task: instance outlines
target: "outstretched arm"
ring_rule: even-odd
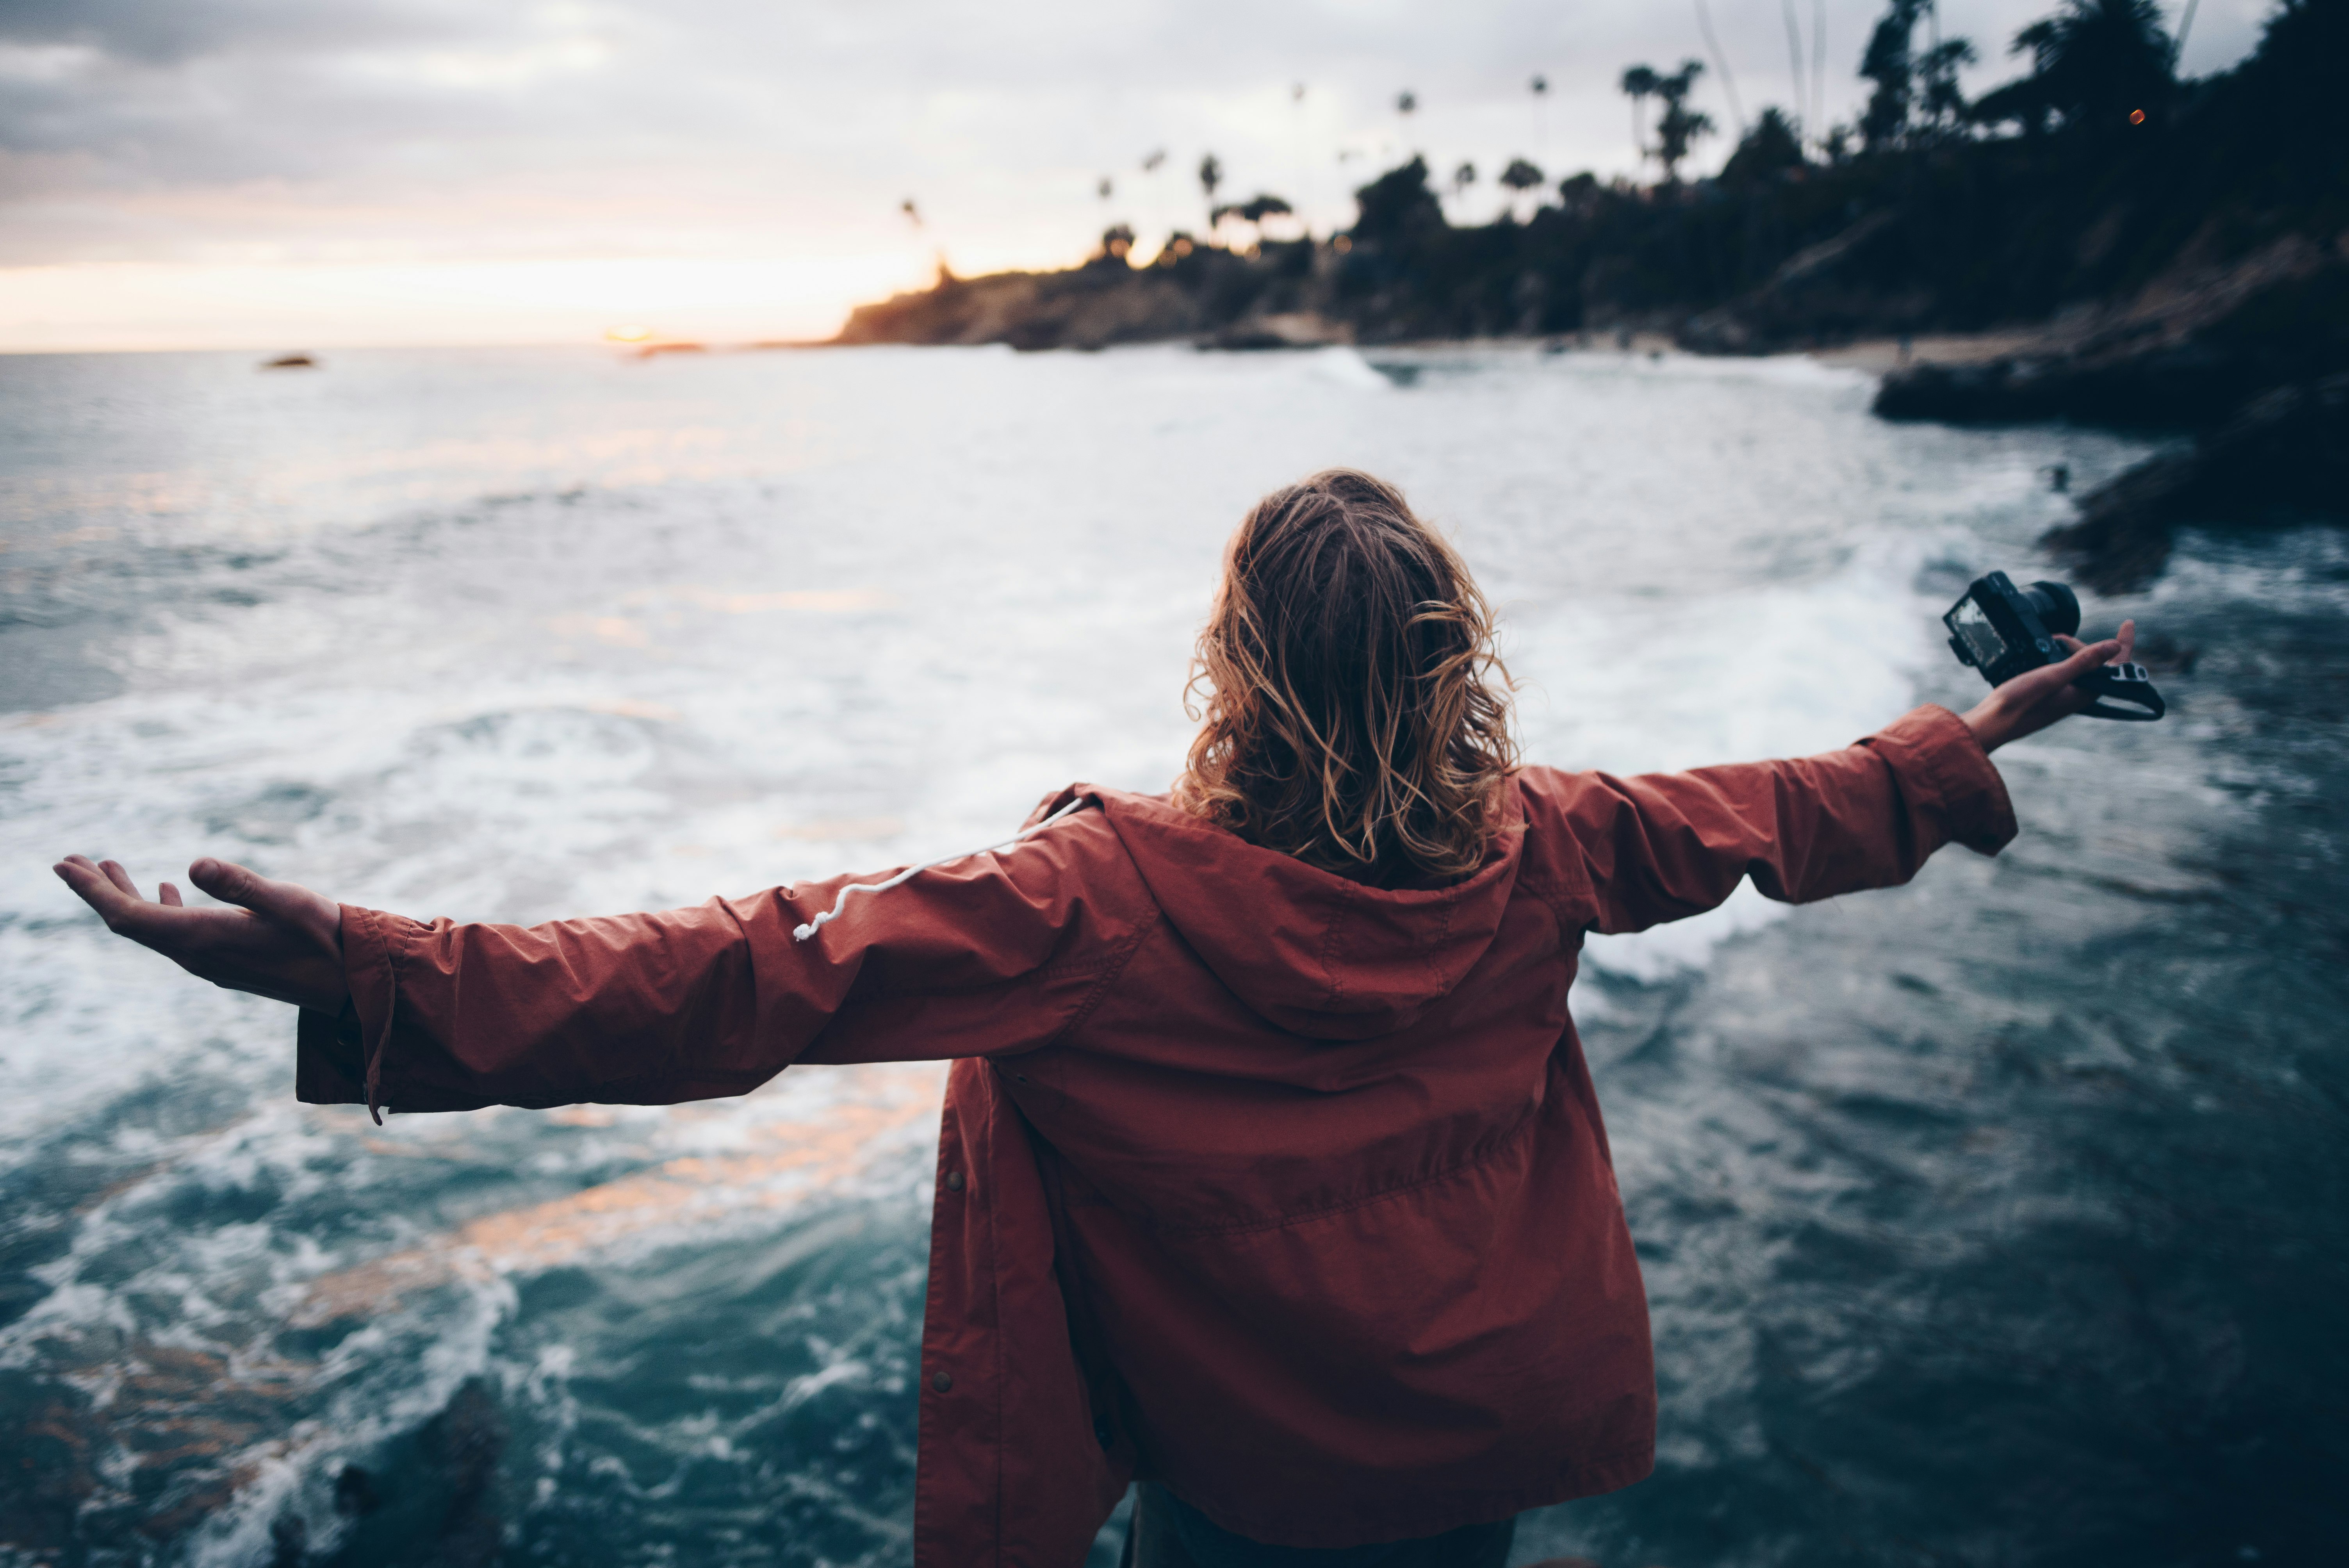
[[[1528,808],[1550,810],[1589,883],[1589,926],[1606,934],[1635,931],[1713,909],[1748,878],[1766,897],[1798,903],[1907,882],[1936,850],[1951,841],[1992,854],[2016,831],[2010,803],[1988,753],[2000,745],[2045,727],[2093,700],[2070,683],[2103,663],[2127,656],[2135,640],[2132,623],[2115,639],[2086,645],[2066,638],[2072,655],[1995,687],[1961,718],[1938,707],[1922,707],[1849,748],[1820,756],[1628,778],[1594,774],[1545,774]]]
[[[902,887],[865,899],[803,942],[792,933],[833,903],[848,877],[671,911],[522,926],[416,921],[327,899],[218,861],[198,861],[195,884],[242,907],[190,909],[167,884],[160,903],[141,898],[120,866],[72,857],[57,872],[115,929],[212,982],[301,1006],[299,1090],[305,1100],[426,1109],[578,1102],[665,1103],[746,1092],[795,1060],[916,1059],[1017,1053],[1048,1042],[1102,975],[1102,958],[1148,916],[1143,899],[1118,897],[1084,871],[1116,843],[1095,810],[1003,854],[981,853],[928,870]]]

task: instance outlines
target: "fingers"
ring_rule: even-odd
[[[300,884],[270,880],[235,863],[207,857],[191,863],[189,869],[190,881],[200,890],[222,902],[238,905],[260,916],[288,923],[307,932],[313,939],[329,950],[339,953],[340,906]]]
[[[2123,652],[2123,644],[2116,639],[2106,639],[2093,644],[2082,645],[2065,659],[2049,668],[2060,673],[2061,682],[2068,683],[2109,662]]]
[[[88,856],[69,855],[52,868],[57,875],[106,921],[110,928],[129,935],[155,925],[149,918],[160,907],[185,908],[180,890],[169,881],[159,884],[158,899],[152,903],[140,894],[125,868],[117,861],[92,861]]]
[[[83,855],[73,855],[56,864],[53,870],[68,887],[98,913],[110,930],[136,937],[145,913],[155,908],[138,894],[123,869],[116,861],[95,862]]]
[[[97,863],[81,855],[72,855],[54,866],[54,872],[86,903],[111,920],[113,912],[138,902],[135,893],[126,895],[121,886]]]
[[[2080,676],[2104,662],[2119,647],[2116,642],[2108,641],[2079,645],[2064,659],[2023,673],[2001,685],[1994,693],[2009,705],[2018,708],[2031,707],[2063,691]]]
[[[2113,639],[2107,639],[2117,644],[2119,651],[2110,663],[2126,663],[2133,659],[2136,636],[2135,621],[2131,619],[2124,622]],[[2075,653],[2086,646],[2077,637],[2058,634],[2054,639],[2068,652]]]
[[[100,907],[102,900],[110,901],[119,893],[86,856],[71,855],[54,865],[52,870],[78,896],[94,907]]]
[[[190,866],[190,882],[200,890],[222,902],[258,910],[273,903],[279,887],[242,866],[206,856]],[[111,859],[97,863],[79,854],[68,856],[52,869],[78,892],[94,904],[112,892],[137,903],[146,903],[124,867]],[[182,898],[174,884],[163,882],[158,891],[160,903],[183,908]]]
[[[70,854],[52,869],[114,932],[163,954],[201,976],[223,985],[284,999],[334,993],[341,963],[340,905],[298,884],[270,881],[240,865],[206,856],[191,865],[189,879],[196,888],[244,912],[188,907],[178,885],[160,882],[155,903],[142,898],[119,862]],[[301,973],[287,981],[289,953],[300,954],[299,965],[328,965],[329,978]]]
[[[191,863],[188,872],[191,882],[201,891],[220,901],[252,909],[258,908],[266,902],[267,882],[245,867],[206,856]]]

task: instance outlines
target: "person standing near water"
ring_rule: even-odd
[[[110,926],[211,982],[297,1005],[296,1092],[303,1100],[409,1111],[692,1100],[746,1093],[790,1065],[949,1057],[922,1348],[914,1558],[922,1566],[1076,1564],[1131,1481],[1143,1481],[1127,1553],[1137,1566],[1296,1563],[1389,1568],[1501,1564],[1522,1511],[1630,1485],[1652,1468],[1657,1408],[1646,1305],[1593,1088],[1566,1003],[1585,934],[1630,932],[1715,907],[1747,876],[1769,897],[1796,903],[1905,882],[1946,842],[1993,854],[2017,831],[1991,751],[2084,707],[2075,678],[2130,653],[2134,626],[1997,687],[1964,717],[1926,706],[1838,753],[1628,779],[1519,763],[1489,610],[1458,555],[1381,480],[1336,469],[1267,496],[1235,532],[1196,661],[1203,724],[1174,788],[1158,797],[1077,783],[1045,799],[1017,840],[887,879],[833,878],[664,913],[515,925],[411,921],[202,859],[189,878],[231,908],[189,908],[170,882],[148,902],[119,863],[69,856],[57,872]]]

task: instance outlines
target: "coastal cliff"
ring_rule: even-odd
[[[1120,225],[1084,264],[1061,271],[957,278],[855,310],[836,343],[1007,344],[1024,351],[1172,341],[1230,349],[1511,337],[1609,341],[1662,334],[1693,353],[1809,352],[1878,338],[1903,346],[1875,405],[1883,418],[1989,422],[2062,418],[2192,435],[2194,445],[2082,500],[2081,522],[2050,536],[2094,581],[2122,587],[2160,569],[2173,528],[2339,517],[2337,378],[2349,375],[2349,119],[2331,113],[2333,68],[2349,54],[2349,3],[2282,0],[2255,53],[2230,72],[2188,83],[2158,72],[2143,108],[2110,115],[2052,64],[1949,119],[1816,159],[1765,114],[1716,179],[1640,185],[1581,174],[1562,181],[1525,216],[1455,226],[1418,157],[1361,187],[1353,225],[1327,238],[1273,236],[1265,222],[1172,237],[1146,262]],[[1926,334],[1997,339],[2002,351],[1946,357],[1907,351]]]

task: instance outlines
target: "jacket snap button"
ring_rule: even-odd
[[[940,1371],[934,1376],[932,1382],[934,1388],[942,1393],[948,1391],[952,1388],[954,1382],[953,1377],[947,1372]]]
[[[957,1171],[948,1172],[945,1179],[945,1184],[949,1191],[959,1191],[963,1190],[965,1183],[965,1179],[962,1173]]]

